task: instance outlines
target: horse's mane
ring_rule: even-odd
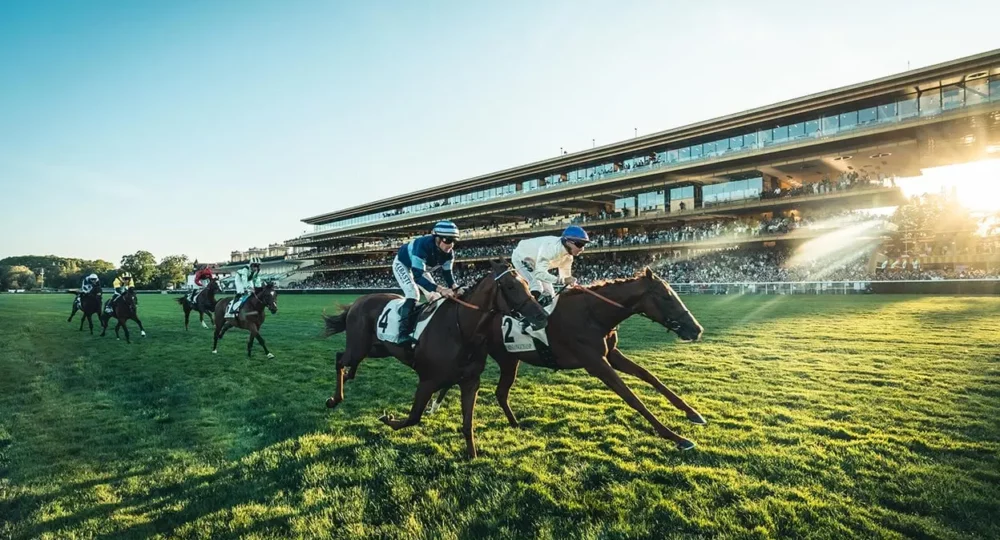
[[[484,281],[484,279],[492,274],[492,269],[480,277],[470,286],[466,288],[464,293],[459,298],[464,300],[466,296],[467,296],[477,289],[480,284]]]
[[[591,285],[584,286],[589,289],[600,289],[608,286],[625,283],[632,282],[642,278],[645,273],[640,272],[631,277],[599,280],[590,284]]]

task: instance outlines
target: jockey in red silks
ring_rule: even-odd
[[[195,285],[201,288],[203,288],[214,278],[214,274],[211,267],[207,266],[199,270],[195,273],[194,280]]]
[[[198,295],[215,277],[213,272],[210,266],[206,266],[196,272],[194,278],[194,282],[198,289],[192,292],[189,298],[192,304],[194,304]]]

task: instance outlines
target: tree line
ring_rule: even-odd
[[[163,289],[171,285],[183,284],[187,274],[191,273],[197,263],[191,263],[186,255],[171,255],[164,257],[158,262],[151,252],[140,250],[135,253],[123,256],[118,267],[107,261],[60,257],[55,255],[37,256],[17,256],[0,259],[0,290],[19,289],[29,290],[43,287],[58,289],[79,287],[84,276],[96,273],[104,286],[109,286],[118,274],[124,271],[130,271],[139,289]]]

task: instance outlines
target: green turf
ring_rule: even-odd
[[[627,382],[666,424],[700,445],[686,454],[657,437],[641,417],[585,373],[522,368],[510,400],[523,425],[510,430],[492,394],[498,371],[489,363],[475,419],[481,458],[465,460],[457,391],[439,413],[413,428],[392,433],[376,419],[386,410],[400,414],[408,410],[417,378],[395,360],[368,360],[346,390],[346,402],[332,413],[323,406],[333,387],[332,357],[344,338],[319,339],[320,313],[344,298],[286,295],[280,299],[281,314],[268,319],[263,332],[278,359],[244,358],[245,331],[231,331],[213,357],[210,331],[195,327],[185,334],[179,308],[165,296],[142,296],[140,308],[149,335],[131,344],[81,333],[65,322],[71,296],[0,296],[0,538],[147,537],[560,538],[707,537],[1000,537],[1000,346],[1000,298],[878,297],[687,297],[688,305],[707,329],[703,343],[683,344],[642,318],[622,327],[622,348],[706,416],[708,426],[694,426],[649,387],[630,377]]]

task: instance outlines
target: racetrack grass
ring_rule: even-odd
[[[641,417],[584,371],[556,372],[523,366],[510,400],[523,429],[510,429],[492,395],[498,372],[490,360],[475,417],[481,458],[465,460],[457,390],[437,414],[416,427],[393,433],[376,419],[386,410],[402,415],[409,409],[417,378],[396,360],[367,360],[346,388],[346,402],[332,413],[323,407],[333,388],[332,354],[343,347],[343,336],[319,340],[322,313],[344,297],[284,295],[278,317],[268,317],[263,333],[278,359],[244,358],[245,331],[231,331],[211,356],[211,330],[183,330],[181,309],[167,296],[141,295],[140,313],[149,335],[130,344],[77,332],[77,322],[66,324],[71,296],[0,296],[0,538],[147,537],[557,538],[712,537],[1000,537],[1000,332],[1000,299],[884,296],[685,297],[706,330],[703,343],[684,344],[643,318],[622,325],[622,351],[657,375],[706,417],[708,426],[693,426],[648,386],[630,377],[625,380],[669,427],[699,443],[695,450],[683,453],[657,437]]]

